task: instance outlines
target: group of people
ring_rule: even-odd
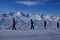
[[[13,19],[13,23],[12,30],[16,30],[16,25],[15,27],[16,23],[16,22],[14,18]],[[29,21],[31,22],[31,26],[30,29],[34,29],[34,27],[32,19]],[[47,23],[45,19],[44,22],[44,29],[46,29]],[[57,22],[57,27],[59,30],[59,22]]]

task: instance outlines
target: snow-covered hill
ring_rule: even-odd
[[[16,12],[10,12],[4,13],[0,12],[0,29],[11,29],[12,25],[12,21],[13,17],[15,18],[16,22],[16,28],[19,29],[29,29],[30,27],[30,19],[32,19],[34,23],[35,29],[43,29],[43,21],[46,20],[47,22],[47,27],[50,28],[56,28],[56,22],[59,21],[60,21],[60,17],[56,16],[47,15],[37,14],[31,14],[33,13],[29,14],[25,13],[18,11],[20,12],[14,13]]]

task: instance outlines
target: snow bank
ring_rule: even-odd
[[[60,40],[60,29],[48,30],[49,29],[45,30],[0,30],[0,40]]]

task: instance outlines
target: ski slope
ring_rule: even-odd
[[[0,40],[60,40],[60,29],[45,29],[47,30],[43,29],[45,30],[0,30]]]

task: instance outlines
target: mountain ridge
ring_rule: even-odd
[[[16,12],[18,13],[13,12],[1,13],[0,11],[0,27],[1,29],[5,29],[11,27],[12,27],[12,19],[15,18],[17,25],[16,23],[17,28],[29,28],[30,26],[30,19],[32,19],[34,23],[34,27],[35,25],[37,29],[39,26],[43,26],[43,21],[46,20],[47,21],[47,25],[51,25],[57,26],[55,25],[58,20],[60,23],[60,17],[56,16],[52,16],[39,14],[40,15],[36,14],[26,14],[22,12]],[[52,24],[50,24],[50,23],[51,23]],[[37,26],[38,26],[38,27],[37,28]]]

